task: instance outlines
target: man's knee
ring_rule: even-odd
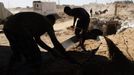
[[[75,30],[75,34],[80,34],[81,30],[81,28],[76,27]]]

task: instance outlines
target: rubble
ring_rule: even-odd
[[[107,35],[116,34],[117,30],[121,28],[121,24],[120,20],[110,19],[109,20],[105,19],[91,18],[91,20],[89,30],[94,29],[100,29],[103,33],[103,35]]]

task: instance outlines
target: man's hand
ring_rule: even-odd
[[[74,29],[74,25],[73,26],[69,26]]]

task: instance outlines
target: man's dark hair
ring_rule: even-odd
[[[69,6],[65,6],[64,8],[64,12],[68,14],[71,9]]]
[[[46,16],[49,20],[52,26],[53,25],[54,25],[56,21],[56,16],[55,18],[54,14],[50,14]]]

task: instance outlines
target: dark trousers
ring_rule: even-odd
[[[25,32],[21,31],[22,32],[16,31],[17,32],[8,29],[4,29],[4,32],[6,36],[9,41],[11,48],[11,49],[13,53],[10,59],[10,60],[8,68],[8,75],[18,75],[14,72],[13,72],[12,68],[14,68],[12,67],[16,65],[15,64],[22,61],[22,57],[24,57],[26,62],[26,64],[32,65],[32,69],[36,71],[33,72],[37,72],[38,71],[39,73],[39,69],[41,64],[41,53],[38,47],[38,46],[34,40],[32,36],[31,36]],[[33,75],[36,75],[36,73],[33,73]]]
[[[78,20],[77,23],[76,27],[75,32],[76,37],[79,39],[79,45],[77,46],[81,46],[83,50],[86,50],[84,46],[85,38],[84,40],[83,35],[85,35],[87,33],[89,25],[90,19],[84,19],[82,20]]]

